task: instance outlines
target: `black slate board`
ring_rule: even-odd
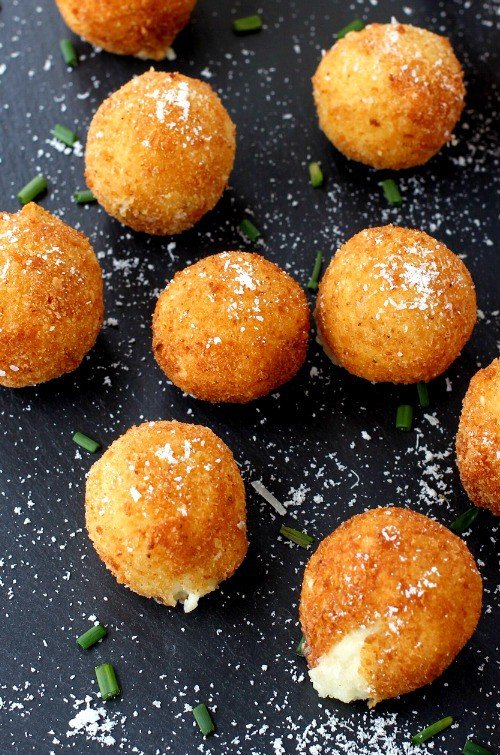
[[[70,35],[50,0],[4,2],[0,14],[1,208],[17,210],[16,191],[39,170],[49,178],[50,189],[41,204],[89,235],[105,270],[107,322],[95,348],[77,373],[32,390],[0,390],[0,596],[1,604],[0,753],[102,752],[110,735],[125,753],[295,753],[365,755],[413,753],[407,735],[451,713],[458,724],[419,752],[458,753],[469,735],[492,748],[498,741],[495,623],[498,552],[495,545],[496,521],[485,512],[466,538],[480,566],[485,581],[485,609],[475,636],[451,668],[432,686],[368,712],[365,706],[318,700],[294,651],[298,639],[297,604],[306,552],[276,537],[281,521],[247,484],[251,551],[238,574],[188,616],[143,599],[118,586],[99,561],[84,532],[83,497],[85,475],[94,458],[76,449],[70,437],[77,428],[99,438],[105,446],[132,424],[147,419],[170,418],[207,424],[230,444],[247,480],[260,479],[280,500],[291,501],[287,523],[297,522],[320,540],[349,515],[386,502],[410,506],[447,524],[469,505],[455,469],[453,446],[461,400],[472,374],[498,354],[500,263],[495,248],[495,109],[496,105],[494,3],[422,0],[337,3],[332,0],[264,0],[257,6],[249,0],[200,0],[192,22],[175,43],[177,60],[157,67],[207,78],[221,95],[238,127],[238,153],[230,188],[215,210],[193,230],[173,239],[155,239],[127,231],[96,206],[78,207],[71,202],[72,191],[83,186],[83,157],[59,152],[47,141],[56,121],[73,128],[84,138],[91,116],[104,97],[150,64],[95,52],[88,44],[74,40],[83,60],[75,71],[68,71],[59,57],[58,41]],[[430,420],[417,408],[414,432],[397,435],[393,424],[397,404],[416,401],[415,388],[366,384],[331,366],[312,339],[307,364],[296,379],[277,394],[245,407],[211,406],[182,396],[159,372],[150,349],[150,319],[157,294],[178,268],[221,249],[248,248],[236,228],[247,211],[265,234],[257,248],[305,284],[318,248],[329,257],[338,244],[363,227],[391,222],[423,228],[464,256],[476,283],[481,317],[472,339],[450,371],[431,385]],[[465,67],[468,86],[467,110],[456,132],[458,141],[424,167],[400,175],[404,207],[389,210],[377,186],[382,175],[347,161],[326,142],[316,124],[309,82],[323,50],[333,44],[334,32],[356,17],[385,23],[393,17],[448,35]],[[122,698],[106,704],[94,731],[75,731],[69,723],[86,704],[101,709],[94,680],[94,664],[113,661],[123,688]],[[77,651],[73,638],[88,626],[91,615],[110,625],[109,638],[87,655]],[[187,707],[204,700],[214,712],[218,734],[204,742]],[[231,30],[231,19],[260,10],[266,27],[259,35],[236,37]],[[327,188],[315,191],[308,185],[307,162],[320,159],[328,177]]]

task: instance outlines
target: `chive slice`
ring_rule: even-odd
[[[417,389],[419,398],[420,405],[425,408],[429,406],[430,403],[428,391],[427,384],[423,382],[419,382],[417,385]]]
[[[307,288],[311,290],[316,290],[318,287],[319,277],[323,260],[322,252],[317,252],[314,265],[312,274],[310,279],[306,285]]]
[[[337,33],[335,38],[340,39],[344,37],[350,32],[353,31],[361,31],[365,26],[364,22],[360,19],[355,19],[348,24]]]
[[[311,185],[315,188],[322,186],[324,179],[323,173],[320,166],[318,162],[311,162],[309,165],[309,171],[310,181]]]
[[[262,20],[258,14],[254,14],[249,16],[233,20],[233,31],[238,34],[242,34],[253,33],[262,30]]]
[[[302,531],[297,530],[289,527],[283,524],[280,528],[280,534],[287,539],[295,543],[304,548],[308,548],[314,541],[314,538]]]
[[[303,636],[302,636],[297,646],[295,651],[296,655],[303,657],[305,657],[304,654],[305,637]]]
[[[95,672],[100,692],[103,700],[108,700],[120,694],[120,689],[114,668],[110,663],[105,663],[95,667]]]
[[[491,755],[491,751],[475,743],[471,740],[467,740],[462,751],[464,755]]]
[[[382,187],[385,197],[391,206],[402,206],[402,197],[400,193],[399,189],[396,183],[393,179],[386,179],[380,183],[381,188]]]
[[[20,202],[23,206],[33,200],[47,189],[47,182],[43,175],[38,175],[28,183],[18,192],[17,197]]]
[[[76,642],[83,650],[87,650],[107,635],[107,629],[103,625],[99,624],[94,626],[93,626],[77,638]]]
[[[414,744],[421,744],[450,726],[453,722],[453,717],[448,716],[432,724],[411,737],[411,742]]]
[[[480,513],[478,508],[472,507],[460,515],[454,520],[449,528],[457,534],[462,534],[469,529]]]
[[[412,426],[413,414],[413,409],[411,405],[401,405],[397,407],[396,422],[396,428],[400,430],[406,431],[410,430]]]
[[[192,711],[193,715],[201,731],[204,736],[208,736],[215,731],[215,726],[209,711],[205,704],[200,704],[193,708]]]
[[[62,56],[66,64],[71,67],[76,67],[78,64],[78,56],[72,42],[66,39],[60,40],[60,48]]]
[[[58,140],[70,147],[72,147],[78,139],[77,134],[66,127],[60,124],[56,124],[51,132],[54,137]]]
[[[252,242],[257,241],[261,237],[261,233],[257,227],[249,220],[245,218],[240,224],[239,228],[242,233]]]
[[[101,446],[99,442],[93,439],[78,431],[73,436],[73,441],[78,445],[82,447],[86,450],[92,453],[96,452]]]
[[[87,189],[85,190],[81,190],[77,191],[73,194],[73,198],[76,203],[81,204],[85,204],[97,201],[91,190]]]

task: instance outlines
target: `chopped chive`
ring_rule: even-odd
[[[107,629],[103,625],[99,624],[95,626],[93,626],[77,638],[76,642],[83,650],[87,650],[103,638],[107,633]]]
[[[238,34],[242,34],[253,33],[258,31],[262,29],[262,21],[259,15],[256,14],[245,17],[233,20],[233,31]]]
[[[411,742],[414,744],[421,744],[450,726],[453,722],[453,718],[449,716],[434,723],[411,737]]]
[[[261,233],[257,227],[249,220],[245,218],[240,224],[239,228],[242,233],[252,242],[257,241],[261,237]]]
[[[456,518],[450,526],[450,529],[457,534],[462,534],[467,531],[479,515],[479,508],[473,507],[464,512]]]
[[[17,197],[23,206],[33,200],[48,188],[46,180],[42,175],[38,175],[27,184],[18,192]]]
[[[205,704],[200,704],[193,708],[192,711],[193,715],[201,731],[204,736],[208,736],[215,731],[215,726],[209,711]]]
[[[346,36],[349,32],[354,31],[361,31],[365,26],[364,22],[360,19],[355,19],[343,28],[336,34],[336,38],[340,39]]]
[[[296,648],[296,655],[303,657],[304,657],[304,652],[305,638],[306,637],[302,636]]]
[[[320,187],[323,183],[324,179],[323,173],[320,166],[318,162],[311,162],[309,165],[309,170],[310,182],[313,187],[316,188]]]
[[[81,190],[77,191],[73,194],[73,198],[77,204],[85,204],[95,202],[97,198],[93,194],[91,190],[87,189],[85,190]]]
[[[393,179],[386,179],[381,182],[380,185],[382,187],[385,197],[391,206],[402,206],[402,197],[400,193],[399,189],[396,183]]]
[[[72,42],[66,39],[60,40],[60,47],[61,53],[66,64],[71,67],[76,67],[78,64],[78,56]]]
[[[475,743],[471,740],[467,740],[467,741],[463,749],[463,755],[491,755],[491,751]]]
[[[73,436],[73,441],[78,445],[82,447],[86,450],[92,453],[96,452],[101,446],[99,442],[91,438],[80,432],[76,432]]]
[[[287,539],[295,543],[304,548],[308,548],[314,541],[314,538],[302,531],[297,530],[289,527],[283,524],[280,528],[280,534]]]
[[[56,139],[70,147],[71,147],[78,141],[78,137],[76,133],[72,131],[68,128],[57,123],[51,132]]]
[[[312,274],[310,279],[306,285],[307,288],[311,290],[317,290],[318,286],[319,277],[323,260],[322,252],[317,252],[314,265]]]
[[[417,385],[417,389],[419,398],[420,405],[423,407],[428,407],[430,403],[428,391],[427,384],[423,382],[419,382]]]
[[[100,692],[103,700],[108,700],[120,694],[120,689],[113,666],[109,663],[105,663],[95,667],[95,672]]]
[[[407,431],[411,430],[412,425],[413,415],[413,409],[411,405],[401,405],[397,407],[396,424],[396,428],[400,430]]]

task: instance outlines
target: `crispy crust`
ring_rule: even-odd
[[[208,401],[245,403],[271,392],[292,378],[305,361],[309,326],[309,312],[306,297],[296,282],[276,265],[256,254],[235,251],[212,255],[178,272],[158,299],[153,319],[153,351],[159,366],[176,385],[189,394]]]
[[[464,399],[456,441],[457,462],[462,483],[470,499],[475,505],[489,509],[496,515],[500,515],[500,358],[496,358],[488,367],[478,371],[473,377]]]
[[[321,128],[332,143],[348,157],[376,168],[400,169],[424,164],[448,141],[464,107],[465,90],[462,69],[447,38],[407,24],[370,24],[360,32],[351,32],[337,42],[324,56],[313,78],[313,91]]]
[[[114,442],[90,470],[86,488],[86,522],[89,535],[100,557],[118,581],[141,595],[154,598],[167,605],[176,605],[175,594],[181,589],[202,595],[214,590],[221,581],[231,576],[242,561],[247,551],[245,493],[240,473],[229,448],[208,428],[184,423],[160,421],[133,427]]]
[[[380,228],[369,228],[355,235],[338,250],[330,263],[320,284],[315,314],[319,336],[329,353],[351,373],[375,382],[413,383],[430,380],[445,371],[458,355],[470,337],[476,320],[476,296],[471,276],[462,261],[443,244],[421,231],[388,225]]]
[[[394,508],[377,508],[349,519],[322,541],[306,566],[301,594],[300,617],[306,642],[306,654],[309,666],[316,667],[319,658],[348,633],[362,626],[374,626],[374,632],[366,640],[361,653],[361,673],[371,687],[371,704],[414,690],[430,683],[444,671],[472,635],[479,619],[482,599],[481,578],[471,555],[463,541],[437,522],[408,509]]]
[[[103,289],[101,269],[88,239],[34,203],[30,203],[16,214],[0,213],[0,385],[18,388],[41,383],[75,370],[94,344],[103,322]]]
[[[217,203],[225,188],[233,165],[235,152],[235,127],[220,100],[207,83],[175,73],[156,72],[152,70],[131,80],[101,104],[90,125],[85,154],[87,184],[109,214],[135,230],[158,235],[174,234],[190,228]]]
[[[169,48],[175,38],[188,22],[197,0],[128,0],[126,4],[121,0],[55,0],[66,23],[72,31],[96,46],[113,53],[157,60],[162,60],[167,54]]]

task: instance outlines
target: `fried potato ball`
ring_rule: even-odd
[[[421,231],[388,225],[366,229],[355,235],[338,250],[330,263],[320,284],[315,314],[319,338],[328,356],[354,374],[374,382],[412,383],[430,380],[445,371],[458,355],[470,336],[476,321],[476,296],[471,276],[462,261],[443,244]]]
[[[368,698],[370,707],[383,700],[409,692],[432,682],[446,669],[474,632],[480,616],[482,597],[482,581],[472,556],[463,541],[442,525],[409,509],[395,508],[376,508],[351,518],[322,541],[306,566],[301,593],[300,617],[305,639],[305,653],[313,686],[321,697],[333,697],[344,702]]]
[[[376,168],[400,169],[424,164],[448,142],[463,110],[465,91],[462,68],[447,39],[421,28],[395,23],[369,25],[359,32],[351,32],[341,39],[324,55],[313,78],[313,90],[320,126],[330,141],[347,157]]]
[[[456,441],[457,462],[462,483],[470,499],[475,505],[489,509],[496,515],[500,515],[500,358],[496,358],[488,367],[478,371],[473,377],[464,399]]]
[[[15,214],[0,213],[0,385],[17,388],[41,383],[75,370],[94,344],[103,322],[103,286],[100,266],[87,238],[36,204],[31,203]]]
[[[186,612],[196,609],[199,598],[216,589],[220,582],[231,576],[244,559],[247,550],[245,492],[240,473],[229,448],[209,428],[179,422],[157,421],[134,426],[114,442],[90,470],[86,488],[86,522],[89,535],[100,557],[119,582],[143,596],[151,597],[168,606],[181,602]]]
[[[172,382],[187,393],[206,401],[244,403],[268,394],[291,379],[303,364],[306,356],[309,325],[309,311],[305,295],[297,283],[276,265],[257,254],[232,251],[210,256],[178,272],[158,299],[153,319],[153,351],[158,364]]]
[[[135,230],[157,235],[176,234],[193,226],[203,215],[214,207],[224,191],[233,165],[235,152],[235,127],[218,97],[207,83],[175,73],[156,72],[152,70],[127,83],[103,102],[94,116],[89,129],[85,155],[87,184],[109,214]]]
[[[134,56],[145,59],[163,60],[166,56],[174,39],[188,22],[197,0],[129,0],[125,3],[121,0],[56,0],[59,10],[67,24],[74,33],[84,38],[92,44],[112,53]]]

